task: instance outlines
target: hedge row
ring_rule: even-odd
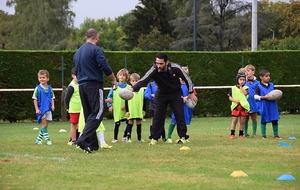
[[[276,85],[286,85],[299,84],[300,80],[300,51],[267,51],[261,52],[167,52],[170,61],[179,63],[183,66],[188,66],[190,71],[190,75],[195,86],[231,86],[235,84],[235,77],[239,68],[252,63],[256,68],[256,78],[260,69],[265,68],[271,72],[271,81]],[[70,70],[74,65],[72,59],[75,51],[1,51],[0,53],[0,89],[33,89],[38,83],[37,74],[40,69],[47,69],[50,73],[50,79],[49,83],[55,88],[60,88],[63,86],[67,86],[71,79]],[[35,119],[35,116],[32,99],[32,92],[0,92],[0,119],[13,121],[27,119]],[[230,103],[227,96],[228,88],[226,89],[205,89],[197,90],[199,101],[194,114],[196,117],[205,116],[230,116]],[[142,76],[150,67],[155,59],[156,52],[106,52],[106,56],[115,74],[122,68],[126,67],[130,73],[134,72],[138,73]],[[282,99],[278,103],[280,111],[292,111],[300,108],[300,97],[299,99],[300,88],[281,88],[284,94]],[[54,119],[61,119],[61,91],[56,91],[56,110],[54,113]],[[110,87],[109,81],[106,77],[105,87]],[[106,116],[111,117],[110,113],[106,112]]]

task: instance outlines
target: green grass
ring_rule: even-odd
[[[100,150],[91,155],[85,154],[79,149],[66,145],[69,137],[68,133],[59,133],[59,129],[69,129],[69,122],[50,122],[49,127],[49,134],[54,145],[50,147],[45,145],[39,146],[34,144],[38,132],[32,129],[40,126],[35,123],[0,123],[0,186],[2,190],[11,189],[62,189],[66,190],[70,189],[152,189],[190,189],[256,189],[300,189],[300,115],[282,115],[279,124],[279,134],[283,140],[273,140],[271,123],[267,125],[267,140],[261,140],[258,126],[258,136],[253,138],[229,140],[231,117],[194,118],[191,126],[187,127],[191,142],[187,146],[191,149],[187,151],[179,151],[181,144],[165,144],[160,141],[158,145],[148,146],[149,124],[149,119],[143,123],[143,137],[148,143],[135,143],[135,132],[133,136],[134,143],[128,144],[120,142],[115,144],[111,143],[113,135],[113,120],[104,120],[106,130],[105,135],[107,143],[114,146],[111,150]],[[290,174],[295,177],[297,181],[278,181],[277,178],[283,174]],[[230,174],[236,170],[243,170],[249,177],[231,177]],[[293,146],[287,147],[279,146],[278,141],[289,143]],[[121,138],[124,122],[120,128],[119,140]],[[288,140],[288,136],[295,136],[297,140]],[[168,125],[170,120],[166,120],[166,130]],[[173,139],[178,136],[174,132]],[[252,132],[251,122],[249,131]]]

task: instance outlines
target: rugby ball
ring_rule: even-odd
[[[192,99],[188,98],[185,103],[186,103],[187,107],[190,108],[194,108],[196,106],[197,102],[198,101],[193,101]]]
[[[266,95],[269,97],[269,100],[279,100],[282,96],[283,94],[281,90],[276,89],[271,91]]]
[[[128,100],[132,99],[134,95],[132,91],[126,88],[122,89],[119,91],[119,96],[124,100]]]

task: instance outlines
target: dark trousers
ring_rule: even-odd
[[[79,86],[79,90],[85,121],[85,126],[81,136],[78,138],[77,143],[81,148],[84,148],[89,147],[93,150],[97,150],[99,147],[96,131],[100,124],[103,118],[104,110],[104,102],[103,85],[100,83],[88,83]]]
[[[180,90],[171,94],[166,94],[156,93],[155,100],[155,108],[153,122],[151,130],[151,137],[157,141],[164,132],[164,126],[167,110],[168,105],[170,105],[173,112],[176,118],[177,124],[177,132],[179,137],[182,138],[186,138],[187,129],[184,116],[184,110],[183,105],[184,107],[183,99],[181,98],[182,94],[181,88]]]

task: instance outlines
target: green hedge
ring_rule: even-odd
[[[271,81],[276,85],[284,85],[299,84],[300,61],[300,51],[267,51],[259,52],[167,52],[170,61],[179,63],[183,66],[189,66],[190,74],[195,86],[231,86],[235,84],[235,77],[239,68],[248,64],[253,64],[256,68],[256,77],[260,69],[265,68],[271,72]],[[73,59],[74,51],[8,51],[2,50],[0,53],[0,89],[25,89],[29,88],[33,89],[38,83],[37,74],[40,69],[47,69],[50,73],[50,79],[49,83],[55,88],[60,88],[63,86],[67,86],[71,79],[70,71],[73,66]],[[13,121],[27,119],[35,119],[33,103],[31,98],[32,92],[0,92],[0,119]],[[230,102],[227,96],[228,89],[203,89],[197,90],[199,101],[195,111],[195,116],[226,116],[230,115]],[[106,56],[115,74],[122,68],[126,67],[129,71],[138,73],[142,76],[148,70],[155,59],[156,52],[106,52]],[[280,111],[288,111],[300,108],[300,99],[298,95],[300,92],[300,88],[280,88],[284,93],[283,97],[278,103]],[[56,110],[53,114],[54,119],[60,119],[61,115],[61,91],[56,91]],[[105,87],[110,87],[110,82],[106,77]],[[111,117],[110,113],[106,113],[106,117]]]

